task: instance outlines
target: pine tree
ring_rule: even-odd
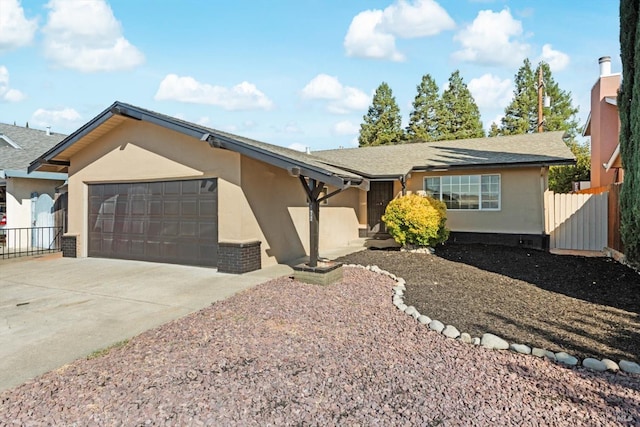
[[[403,142],[403,131],[401,127],[401,120],[400,111],[391,89],[386,82],[382,82],[375,92],[372,103],[363,119],[364,121],[361,125],[359,137],[359,146],[369,146],[399,144]]]
[[[413,104],[413,110],[410,115],[409,123],[406,129],[406,138],[408,142],[435,141],[439,139],[438,124],[437,118],[440,99],[439,98],[439,90],[435,81],[431,75],[427,74],[422,77],[421,84],[417,86],[417,94],[414,99]]]
[[[530,60],[526,58],[514,78],[515,86],[511,103],[505,109],[505,115],[502,119],[498,135],[510,135],[536,132],[538,125],[538,79],[539,71],[542,67],[544,90],[545,95],[551,98],[551,107],[543,107],[544,131],[555,131],[562,130],[567,131],[572,138],[578,134],[578,122],[577,117],[578,109],[572,105],[571,93],[562,90],[554,79],[548,64],[543,62],[533,71]]]
[[[451,75],[449,79],[449,86],[443,93],[438,118],[439,139],[445,140],[473,138],[484,137],[484,132],[478,107],[466,84],[464,83],[459,70],[455,70]]]
[[[518,71],[514,79],[515,87],[512,101],[505,109],[505,115],[502,119],[499,129],[499,135],[509,135],[529,133],[537,130],[537,83],[529,59],[525,59],[523,64]]]
[[[630,264],[640,267],[640,97],[640,67],[635,66],[640,59],[636,54],[640,54],[640,6],[636,0],[620,0],[620,36],[622,71],[624,77],[618,96],[618,105],[621,125],[620,134],[620,151],[624,172],[624,182],[620,192],[621,237],[625,247],[625,254]]]
[[[492,122],[491,126],[488,133],[488,136],[491,137],[499,136],[500,134],[500,129],[498,125],[494,122]]]

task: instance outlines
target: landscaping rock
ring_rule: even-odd
[[[531,354],[532,351],[530,347],[526,345],[522,344],[511,344],[509,347],[511,350],[521,354]]]
[[[532,350],[532,354],[537,357],[545,357],[551,360],[555,361],[556,359],[555,354],[552,352],[545,349],[537,348],[533,348]]]
[[[478,337],[474,337],[472,340],[472,344],[476,346],[479,346],[481,342],[481,339]]]
[[[439,333],[440,333],[444,330],[444,326],[445,327],[443,323],[437,320],[432,320],[429,324],[429,328]]]
[[[634,362],[632,362],[625,360],[621,360],[619,363],[619,368],[623,371],[628,373],[639,374],[640,374],[640,365]]]
[[[473,342],[472,338],[469,333],[463,332],[465,333],[461,333],[460,337],[459,337],[462,342],[467,344],[471,344]]]
[[[417,319],[419,323],[426,325],[427,325],[433,320],[428,317],[429,316],[424,315],[420,315]]]
[[[614,372],[618,372],[620,369],[619,365],[617,363],[610,359],[605,359],[607,358],[603,359],[602,360],[602,361],[605,365],[607,368],[607,370]]]
[[[493,334],[485,333],[482,337],[479,344],[486,348],[493,349],[504,350],[509,348],[508,342],[501,338]]]
[[[401,299],[397,300],[394,300],[393,303],[397,308],[400,308],[400,305],[404,304],[404,301]]]
[[[447,337],[450,338],[454,339],[460,336],[460,332],[454,326],[450,325],[445,325],[447,326],[443,329],[442,334]]]
[[[405,305],[407,304],[401,303],[398,305],[397,306],[399,310],[404,312],[407,308],[409,306]]]
[[[395,303],[396,301],[403,302],[404,302],[404,298],[403,297],[398,295],[394,295],[393,298],[393,302]]]
[[[397,281],[397,285],[400,286],[404,286],[406,285],[406,281],[402,278],[398,278]]]
[[[607,370],[607,368],[606,364],[599,360],[594,358],[585,358],[581,364],[585,367],[593,370],[602,372]]]
[[[393,290],[395,295],[403,296],[404,294],[404,290],[398,287],[394,287]]]
[[[557,352],[559,353],[555,353],[556,362],[557,361],[566,365],[574,366],[578,364],[578,359],[570,355],[565,352]]]
[[[410,315],[414,315],[412,314],[417,313],[417,309],[413,306],[409,306],[404,310],[405,314]]]

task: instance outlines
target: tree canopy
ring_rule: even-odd
[[[440,108],[440,98],[438,86],[430,74],[427,74],[422,77],[421,83],[417,86],[417,93],[412,104],[413,108],[410,114],[409,124],[406,128],[406,133],[405,137],[408,142],[425,141],[435,141],[439,139],[438,117]]]
[[[484,132],[478,107],[471,93],[461,77],[459,70],[455,70],[450,76],[448,86],[442,94],[441,105],[438,116],[438,131],[440,140],[447,140],[473,138],[484,137]]]
[[[543,107],[544,131],[554,131],[565,130],[573,139],[579,132],[579,124],[577,118],[578,108],[573,106],[571,93],[561,89],[554,79],[548,64],[544,62],[539,63],[534,71],[529,59],[525,59],[514,78],[515,86],[511,103],[505,109],[505,114],[497,128],[492,126],[488,136],[510,135],[537,132],[538,122],[538,73],[542,69],[545,95],[551,98],[550,107]]]
[[[637,0],[620,0],[620,36],[622,71],[624,76],[618,96],[618,105],[621,125],[620,134],[620,152],[624,173],[624,183],[621,188],[620,201],[621,224],[620,229],[627,259],[632,265],[640,266],[640,67],[636,66],[640,58],[640,15],[640,6]]]
[[[372,103],[363,119],[360,130],[359,141],[359,146],[370,146],[396,144],[402,143],[404,134],[401,125],[401,120],[400,111],[395,99],[389,86],[386,82],[382,82],[376,90],[373,98]]]

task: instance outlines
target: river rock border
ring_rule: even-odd
[[[397,283],[392,289],[392,302],[399,310],[412,317],[418,322],[432,330],[443,335],[448,338],[458,340],[469,345],[480,346],[490,349],[509,350],[520,354],[531,355],[570,366],[580,365],[594,371],[607,371],[616,372],[621,371],[632,374],[640,374],[640,364],[622,359],[619,363],[607,358],[600,359],[592,358],[586,358],[581,361],[577,358],[565,352],[554,352],[544,349],[517,343],[510,343],[498,336],[487,332],[480,337],[473,337],[465,332],[461,332],[454,326],[445,324],[424,314],[419,313],[415,306],[407,306],[404,302],[404,295],[406,291],[406,283],[404,279],[374,265],[369,265],[345,264],[344,267],[361,268],[389,277]]]

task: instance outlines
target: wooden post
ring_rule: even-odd
[[[307,194],[309,210],[309,230],[310,234],[309,261],[309,267],[317,267],[319,255],[319,222],[320,204],[321,200],[319,197],[324,187],[324,182],[320,182],[314,179],[310,179],[308,184],[304,177],[300,176],[299,178]],[[328,195],[321,199],[328,198]],[[330,195],[335,194],[335,192]]]
[[[543,132],[543,119],[544,121],[543,112],[543,97],[544,93],[543,88],[544,88],[543,81],[543,73],[542,66],[539,66],[538,85],[538,116],[537,120],[538,120],[537,132]]]

